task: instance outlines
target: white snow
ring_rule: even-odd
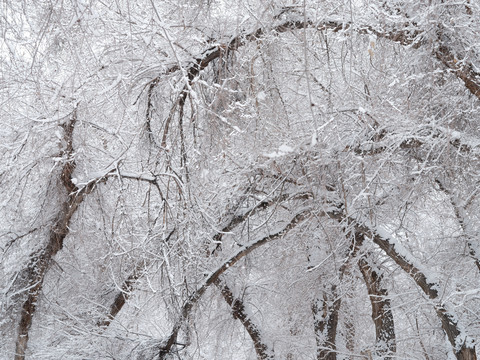
[[[261,91],[257,94],[257,100],[261,102],[265,101],[266,100],[266,96],[265,92]]]

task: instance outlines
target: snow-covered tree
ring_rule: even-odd
[[[253,0],[109,1],[68,0],[56,1],[25,1],[1,3],[0,172],[0,289],[0,354],[6,359],[110,358],[157,359],[177,358],[200,359],[476,359],[476,342],[480,335],[480,226],[478,188],[480,177],[480,4],[477,0],[455,1],[257,1]]]

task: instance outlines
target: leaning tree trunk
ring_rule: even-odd
[[[63,125],[64,131],[64,139],[66,143],[66,148],[62,154],[64,164],[60,177],[64,187],[68,196],[60,208],[55,221],[50,230],[48,241],[43,249],[32,254],[28,265],[24,272],[28,290],[21,309],[14,360],[25,360],[25,354],[28,344],[30,330],[36,310],[39,296],[43,287],[43,282],[46,274],[51,264],[51,259],[62,249],[64,241],[69,232],[69,225],[72,217],[85,197],[94,187],[79,190],[72,181],[72,175],[75,168],[73,141],[73,134],[76,122],[76,108],[74,110],[69,121]]]
[[[273,360],[274,358],[273,352],[264,341],[261,331],[248,314],[245,308],[244,302],[240,299],[236,297],[226,283],[220,279],[215,280],[215,285],[219,288],[224,299],[231,308],[232,314],[234,318],[240,321],[250,336],[254,344],[255,351],[257,355],[257,360]]]

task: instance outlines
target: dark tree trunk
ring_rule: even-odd
[[[396,342],[393,316],[387,290],[381,285],[382,276],[372,269],[366,258],[362,257],[358,263],[366,284],[372,308],[372,318],[374,322],[376,331],[376,355],[386,359],[393,359],[390,357],[396,353]]]
[[[336,338],[339,314],[339,310],[341,305],[341,298],[336,298],[336,286],[333,284],[331,291],[330,298],[325,293],[322,299],[317,299],[312,306],[312,310],[314,319],[314,329],[317,346],[317,360],[336,360]]]

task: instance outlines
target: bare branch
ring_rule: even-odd
[[[466,241],[470,254],[473,258],[477,267],[480,272],[480,257],[476,250],[474,245],[472,239],[471,231],[468,229],[466,216],[465,211],[466,210],[459,202],[449,189],[447,189],[443,182],[439,179],[436,179],[435,181],[441,190],[448,196],[458,222],[466,239]]]
[[[124,281],[121,287],[119,292],[115,296],[113,301],[109,308],[110,309],[106,317],[102,320],[97,323],[97,327],[98,326],[102,328],[107,328],[115,318],[116,316],[121,310],[126,303],[133,292],[135,283],[145,274],[145,270],[146,264],[140,262],[134,269],[130,276]],[[168,242],[176,230],[177,229],[173,229],[164,241]]]

